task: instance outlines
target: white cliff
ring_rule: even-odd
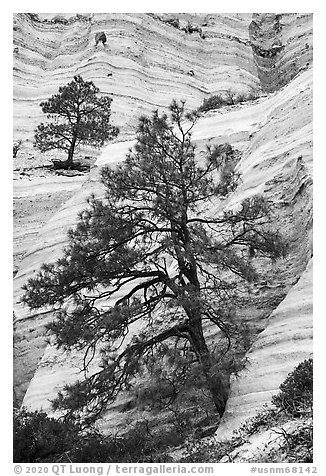
[[[311,355],[312,315],[311,275],[312,239],[312,81],[311,52],[311,16],[290,14],[277,19],[260,13],[252,25],[252,15],[208,15],[190,16],[206,33],[205,40],[196,33],[190,35],[167,24],[161,19],[145,14],[97,14],[72,21],[67,25],[33,21],[21,13],[16,18],[15,44],[20,49],[15,55],[15,137],[24,139],[24,148],[14,163],[18,171],[14,187],[18,210],[37,199],[39,219],[30,210],[16,220],[16,250],[18,271],[14,281],[15,319],[15,384],[17,398],[30,408],[49,408],[49,401],[65,383],[73,381],[79,372],[79,356],[63,355],[45,341],[44,325],[51,317],[51,313],[31,312],[19,302],[22,292],[21,287],[43,262],[50,262],[59,256],[66,242],[66,230],[74,225],[78,212],[85,207],[85,200],[90,193],[101,194],[102,190],[98,180],[99,169],[104,165],[122,161],[134,138],[133,133],[138,115],[167,107],[172,98],[186,99],[188,108],[198,107],[205,96],[230,89],[241,93],[259,89],[262,93],[259,99],[206,113],[195,127],[193,135],[199,157],[207,143],[228,142],[242,152],[238,168],[242,175],[241,185],[224,203],[218,202],[211,213],[217,213],[225,206],[234,206],[246,197],[261,193],[270,200],[277,215],[279,228],[289,241],[289,255],[269,268],[266,281],[256,288],[242,317],[251,321],[260,333],[248,354],[249,364],[239,379],[233,379],[228,404],[217,437],[228,435],[246,418],[268,401],[286,375],[298,363]],[[39,102],[47,98],[75,74],[82,74],[85,79],[94,81],[103,93],[112,95],[112,121],[121,128],[122,134],[99,154],[92,151],[97,160],[89,175],[59,178],[44,172],[44,177],[36,177],[31,170],[27,179],[21,176],[22,167],[30,170],[45,160],[36,153],[30,160],[33,129],[41,120]],[[277,57],[271,56],[260,57],[257,43],[264,52],[271,49],[275,39],[281,39],[284,47]],[[94,35],[97,30],[109,31],[108,47],[100,45],[95,50]],[[259,266],[262,271],[266,264],[260,261]],[[195,71],[193,76],[188,75],[189,70]]]

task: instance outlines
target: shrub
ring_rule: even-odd
[[[218,463],[224,455],[232,453],[231,452],[235,449],[243,442],[241,438],[237,437],[232,438],[232,439],[224,441],[214,441],[213,439],[197,441],[195,440],[189,440],[186,445],[186,452],[184,456],[181,461],[183,463]]]
[[[16,158],[17,156],[17,154],[20,149],[22,145],[22,140],[17,140],[19,141],[14,142],[13,147],[13,158]]]
[[[88,435],[79,441],[69,456],[73,462],[83,463],[92,462],[102,463],[105,462],[142,462],[149,452],[153,451],[153,446],[145,422],[140,421],[135,424],[133,428],[129,430],[126,434],[120,437],[117,435],[109,435],[106,437],[98,433]]]
[[[160,428],[155,434],[147,420],[138,420],[134,424],[124,435],[112,435],[104,436],[97,432],[87,435],[78,442],[68,455],[72,462],[85,463],[90,462],[105,463],[119,462],[128,463],[134,463],[157,462],[168,461],[169,455],[165,452],[168,447],[179,445],[182,441],[181,436],[173,429]]]
[[[279,430],[274,430],[274,432],[282,436],[283,439],[278,448],[274,448],[268,455],[268,459],[265,457],[261,458],[257,463],[266,463],[264,462],[273,463],[313,463],[313,426],[312,421],[307,421],[296,428],[293,432],[289,432],[282,428]]]
[[[192,22],[188,21],[186,27],[182,29],[186,32],[186,33],[191,34],[195,32],[198,32],[201,36],[202,32],[202,31],[200,27],[191,23]]]
[[[14,413],[13,432],[13,443],[14,447],[13,458],[14,462],[26,462],[30,463],[38,461],[43,461],[49,457],[52,461],[57,456],[69,450],[77,440],[79,428],[72,423],[67,423],[48,417],[46,413],[42,411],[29,412],[25,407],[23,409]]]
[[[199,112],[204,112],[222,107],[224,105],[228,104],[224,98],[221,95],[217,94],[219,95],[214,95],[209,97],[209,98],[203,100],[203,103],[198,109]]]
[[[171,18],[164,21],[164,22],[170,25],[175,28],[179,29],[180,28],[180,24],[179,19],[175,18]]]
[[[282,416],[275,408],[270,408],[266,405],[260,412],[255,415],[244,422],[241,426],[235,433],[239,435],[251,436],[258,431],[271,427],[281,420],[282,420]]]
[[[282,441],[277,448],[273,448],[268,454],[264,455],[256,460],[257,463],[313,463],[313,425],[311,420],[303,423],[290,433],[283,428],[276,430],[273,431],[283,437]]]
[[[286,440],[287,461],[293,463],[313,463],[313,426],[312,421],[299,427],[294,433],[290,434]]]
[[[41,22],[41,20],[38,14],[34,13],[28,13],[26,14],[32,21],[37,22]]]
[[[295,417],[312,409],[313,397],[313,360],[311,359],[306,360],[299,364],[280,386],[280,392],[272,398],[272,403],[285,412]]]
[[[52,18],[51,23],[68,24],[68,21],[64,16],[60,15],[56,15],[56,16]]]
[[[34,463],[38,462],[47,463],[53,462],[94,463],[117,462],[134,463],[160,461],[167,460],[168,456],[164,451],[167,447],[179,444],[182,440],[175,430],[160,431],[157,435],[151,434],[147,420],[137,421],[123,436],[111,435],[105,436],[93,428],[83,429],[73,422],[58,420],[47,416],[46,412],[40,411],[29,412],[24,408],[14,413],[14,435],[13,442],[14,448],[13,457],[14,463]]]
[[[235,104],[252,100],[257,99],[259,96],[258,92],[252,91],[246,94],[244,93],[240,93],[238,94],[231,90],[227,90],[224,95],[221,94],[213,95],[203,100],[202,105],[198,109],[199,112],[206,112],[210,110],[217,109],[223,106],[228,105],[235,105]]]

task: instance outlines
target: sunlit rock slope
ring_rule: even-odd
[[[216,439],[226,439],[231,437],[234,429],[238,428],[248,419],[258,412],[266,404],[270,403],[271,398],[275,391],[297,364],[312,355],[312,281],[313,265],[311,260],[302,276],[289,292],[286,297],[272,313],[269,319],[266,329],[261,333],[248,354],[248,368],[239,378],[234,380],[226,411],[215,435]]]
[[[311,353],[311,282],[310,267],[306,270],[311,258],[312,205],[312,121],[311,16],[295,14],[277,16],[270,14],[246,15],[179,15],[179,28],[190,22],[202,30],[190,34],[167,23],[173,15],[86,14],[81,18],[70,18],[66,24],[46,22],[36,21],[21,13],[15,17],[15,58],[14,85],[15,137],[24,139],[24,147],[16,162],[16,168],[31,155],[33,128],[42,119],[38,102],[48,97],[77,73],[94,81],[103,93],[112,94],[113,121],[121,128],[122,133],[114,144],[110,144],[103,150],[89,176],[66,178],[62,181],[49,176],[44,177],[44,183],[52,183],[57,198],[69,188],[69,200],[53,200],[53,207],[41,225],[35,224],[38,235],[24,239],[24,227],[34,230],[32,214],[28,223],[19,225],[19,268],[15,280],[15,389],[17,400],[33,408],[49,408],[49,401],[63,384],[74,379],[79,370],[78,357],[61,355],[45,342],[44,325],[51,316],[47,313],[31,313],[20,303],[21,287],[43,262],[48,262],[58,257],[66,241],[66,230],[75,223],[77,213],[85,206],[85,199],[91,192],[102,194],[97,173],[103,164],[121,161],[132,144],[134,127],[138,116],[155,108],[162,110],[173,98],[186,99],[189,108],[197,107],[205,96],[230,89],[238,92],[261,91],[260,99],[206,113],[197,124],[193,134],[199,156],[204,151],[206,143],[230,142],[243,153],[238,167],[242,175],[242,183],[226,202],[217,203],[211,213],[217,213],[227,206],[234,206],[247,196],[262,192],[273,203],[279,227],[289,240],[290,250],[286,259],[275,263],[270,269],[264,282],[254,289],[252,299],[244,312],[244,318],[252,320],[261,332],[248,356],[251,363],[242,377],[232,383],[229,403],[221,428],[226,432],[232,431],[245,416],[253,412],[269,399],[289,370]],[[25,190],[18,174],[16,188],[20,207],[26,204],[32,194],[44,193],[31,174]],[[279,63],[263,61],[261,52],[272,48],[275,37],[284,43],[277,53]],[[107,32],[109,39],[106,47],[94,45],[94,33],[100,30]],[[34,152],[30,168],[42,159]],[[263,271],[266,264],[262,262],[258,264]]]

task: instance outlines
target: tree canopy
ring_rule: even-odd
[[[76,413],[85,411],[91,419],[99,416],[123,389],[129,388],[143,364],[163,343],[192,354],[193,358],[201,367],[217,411],[223,413],[227,396],[220,376],[213,368],[212,355],[204,329],[207,322],[220,330],[220,359],[229,352],[241,326],[233,308],[239,282],[253,282],[258,279],[253,257],[260,255],[275,259],[284,255],[286,247],[280,234],[270,226],[270,204],[261,196],[248,197],[235,209],[229,209],[219,214],[211,212],[216,200],[227,195],[237,187],[239,177],[235,170],[237,152],[228,143],[207,147],[205,160],[199,161],[191,134],[198,117],[196,113],[186,113],[184,102],[172,101],[169,115],[154,111],[151,117],[142,116],[139,120],[135,145],[121,164],[103,169],[101,174],[106,193],[104,200],[90,196],[87,208],[80,214],[75,228],[69,231],[69,241],[62,258],[51,264],[44,264],[38,274],[25,285],[24,301],[32,308],[52,305],[57,316],[49,327],[59,347],[83,350],[85,371],[95,355],[101,353],[102,361],[97,371],[86,373],[84,379],[64,388],[55,403],[56,408]]]
[[[96,87],[92,81],[84,81],[80,75],[74,77],[73,81],[66,85],[59,88],[59,92],[40,104],[42,110],[52,122],[42,123],[36,128],[34,145],[43,152],[55,149],[66,151],[68,155],[66,163],[67,168],[71,168],[73,164],[73,157],[75,149],[79,144],[88,145],[99,148],[103,146],[105,142],[111,140],[118,135],[119,129],[110,124],[111,109],[110,108],[112,100],[109,96],[99,96],[100,89]]]

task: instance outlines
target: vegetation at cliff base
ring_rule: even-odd
[[[313,424],[312,420],[313,412],[313,359],[311,358],[299,363],[279,387],[279,392],[272,397],[271,405],[267,405],[254,416],[250,418],[236,431],[231,439],[222,441],[189,441],[183,462],[219,462],[223,457],[227,457],[231,463],[235,456],[231,453],[249,441],[252,435],[269,430],[280,438],[275,446],[269,442],[265,444],[264,448],[250,449],[256,453],[249,462],[264,463],[313,463]]]
[[[295,417],[299,416],[307,410],[312,412],[313,394],[313,360],[310,358],[299,364],[280,386],[280,392],[275,396],[273,398],[272,403],[283,411]]]
[[[53,458],[57,455],[60,455],[69,449],[75,444],[79,430],[73,423],[65,422],[48,417],[46,413],[42,411],[29,412],[26,408],[14,411],[13,428],[13,461],[17,463],[22,462],[27,463],[46,460],[48,457]]]
[[[309,463],[313,462],[312,388],[310,383],[312,379],[312,358],[299,364],[280,387],[280,392],[272,398],[274,403],[244,423],[230,440],[217,441],[213,438],[201,440],[193,429],[189,428],[189,420],[183,419],[184,424],[188,426],[187,431],[177,432],[181,423],[180,414],[175,413],[173,429],[158,425],[157,430],[145,420],[135,421],[126,428],[124,433],[114,433],[103,435],[93,427],[84,428],[72,419],[55,419],[40,411],[27,411],[26,407],[14,412],[14,463],[34,463],[38,462],[107,463],[113,462],[136,463],[175,462],[194,463],[215,463],[228,456],[232,462],[232,453],[248,441],[252,435],[271,429],[280,439],[278,445],[266,445],[267,450],[255,455],[250,462],[287,463]],[[301,402],[301,414],[288,412],[281,402],[287,399],[292,392],[287,385],[290,378],[296,389],[296,399]],[[174,453],[176,445],[180,447],[178,458]],[[291,431],[286,427],[289,423],[293,424]]]
[[[29,411],[25,408],[15,411],[13,428],[14,442],[13,462],[18,463],[63,463],[71,462],[75,463],[134,462],[150,461],[150,457],[159,451],[164,451],[164,445],[150,438],[145,427],[141,422],[130,428],[127,434],[123,436],[115,435],[109,435],[105,436],[93,428],[84,429],[73,421],[66,421],[54,419],[42,411]]]

